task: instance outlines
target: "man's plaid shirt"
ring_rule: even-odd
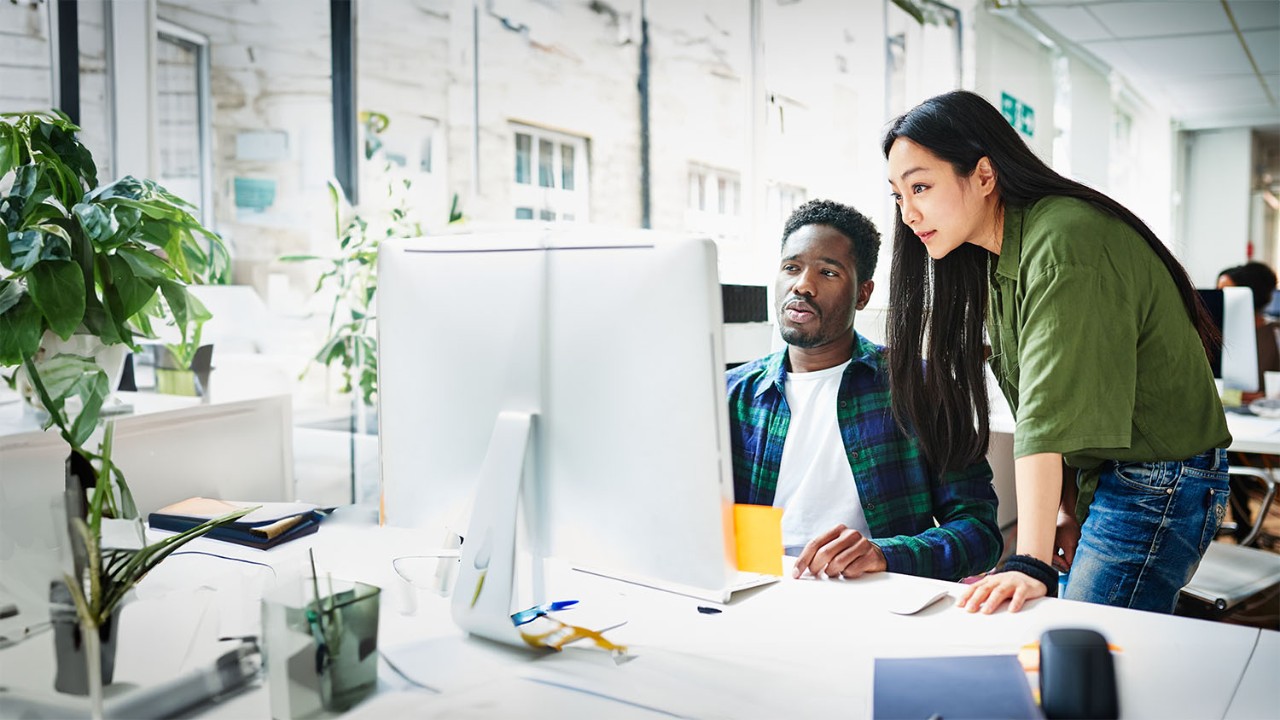
[[[855,333],[853,359],[842,376],[837,407],[838,424],[873,541],[883,551],[889,571],[953,580],[985,572],[995,566],[1004,545],[996,520],[997,499],[991,483],[992,473],[987,461],[939,476],[929,470],[917,442],[900,431],[892,417],[886,370],[882,366],[884,349]],[[727,382],[736,502],[773,505],[782,453],[791,415],[783,391],[788,365],[785,350],[728,371]],[[829,528],[815,528],[817,534]]]

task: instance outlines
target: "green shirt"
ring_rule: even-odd
[[[1098,466],[1105,461],[1183,460],[1212,448],[1229,446],[1231,440],[1209,362],[1170,273],[1144,240],[1131,226],[1083,201],[1064,197],[1046,197],[1027,207],[1006,207],[1001,254],[991,267],[988,327],[993,349],[991,366],[1016,417],[1014,457],[1046,452],[1062,453],[1069,465],[1084,470],[1077,514],[1083,517],[1096,484]]]

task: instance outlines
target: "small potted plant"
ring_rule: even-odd
[[[118,606],[131,586],[178,546],[244,514],[239,511],[147,546],[139,517],[121,470],[111,462],[112,429],[105,428],[96,452],[87,448],[115,382],[103,360],[110,350],[134,347],[136,337],[153,337],[152,321],[164,319],[176,326],[184,343],[208,314],[187,289],[187,284],[219,279],[229,262],[221,240],[192,217],[192,207],[152,181],[126,177],[99,188],[92,154],[75,138],[78,128],[59,112],[0,114],[0,367],[19,367],[24,394],[46,417],[44,428],[56,427],[70,449],[66,472],[68,521],[73,559],[63,593],[73,604],[88,667],[87,680],[96,715],[101,715],[102,662],[97,646],[104,635],[110,637]],[[103,530],[111,523],[125,523],[137,539],[128,547],[105,547]]]

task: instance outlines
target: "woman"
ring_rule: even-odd
[[[969,586],[957,604],[990,613],[1007,601],[1012,612],[1032,598],[1057,594],[1057,568],[1069,572],[1064,597],[1169,613],[1220,524],[1227,497],[1225,447],[1231,442],[1206,353],[1218,335],[1184,269],[1142,221],[1110,197],[1058,175],[1033,154],[995,108],[973,92],[953,92],[930,99],[895,120],[882,143],[897,206],[888,337],[892,407],[899,424],[914,429],[930,462],[943,471],[976,461],[986,453],[988,406],[984,369],[984,322],[991,341],[990,365],[1016,417],[1015,468],[1018,509],[1017,551],[998,571]]]

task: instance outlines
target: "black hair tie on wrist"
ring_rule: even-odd
[[[1013,555],[1006,559],[1002,566],[995,572],[1017,571],[1025,574],[1043,583],[1046,588],[1048,597],[1057,597],[1058,589],[1058,573],[1051,566],[1032,556],[1026,555]]]

